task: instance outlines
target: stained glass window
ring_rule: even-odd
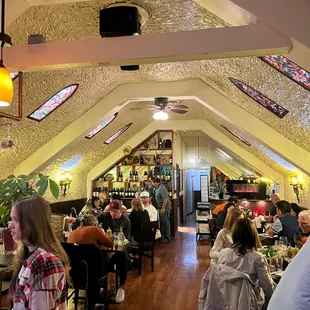
[[[109,118],[105,120],[104,121],[104,122],[100,124],[86,136],[85,137],[85,138],[90,139],[92,138],[97,134],[103,129],[107,126],[117,117],[118,113],[115,113],[114,115]]]
[[[221,125],[225,130],[238,139],[242,142],[246,144],[247,146],[251,146],[251,144],[247,141],[237,134],[233,132],[225,126],[223,125]]]
[[[57,93],[51,97],[43,104],[37,109],[28,116],[28,118],[32,119],[39,122],[41,121],[56,109],[59,107],[74,95],[74,94],[78,88],[79,84],[73,84],[71,85],[66,87],[61,90]]]
[[[11,72],[10,75],[11,79],[14,81],[18,76],[18,72]]]
[[[133,123],[130,123],[126,125],[119,130],[110,137],[103,143],[108,144],[109,144],[117,138],[129,128]]]
[[[262,106],[280,118],[283,118],[289,111],[287,110],[283,107],[272,100],[253,88],[241,81],[233,78],[229,78],[231,82],[243,92]]]
[[[310,72],[297,65],[297,64],[291,61],[283,56],[279,55],[275,56],[269,56],[259,57],[259,59],[270,65],[272,67],[282,73],[295,82],[303,87],[307,90],[310,91]]]

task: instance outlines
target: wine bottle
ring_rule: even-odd
[[[169,164],[172,164],[172,155],[170,155],[169,162]]]
[[[159,138],[158,147],[160,150],[162,147],[162,140],[163,139]]]
[[[144,181],[147,181],[148,179],[148,175],[146,170],[144,173]]]
[[[130,171],[129,178],[129,182],[133,181],[132,171],[131,173]]]
[[[160,165],[160,158],[158,154],[157,157],[157,165]]]

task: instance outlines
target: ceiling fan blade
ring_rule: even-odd
[[[175,113],[180,114],[184,114],[188,112],[187,110],[173,109],[172,109],[169,111]]]
[[[155,111],[159,109],[153,107],[153,108],[142,107],[139,107],[135,108],[130,108],[130,110],[140,110]]]
[[[185,105],[173,105],[168,107],[173,108],[186,109],[189,107]]]

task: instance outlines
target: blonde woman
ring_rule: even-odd
[[[66,293],[66,283],[70,282],[69,271],[69,260],[54,232],[51,225],[51,210],[49,204],[42,198],[38,196],[30,196],[18,200],[11,210],[11,221],[9,225],[13,239],[18,243],[18,250],[15,259],[15,267],[11,283],[10,290],[14,306],[13,309],[42,309],[67,310]]]
[[[243,212],[238,208],[234,208],[227,213],[227,216],[224,223],[224,228],[220,230],[217,236],[214,244],[210,252],[211,263],[212,262],[217,262],[217,260],[219,256],[219,254],[222,249],[230,247],[233,243],[231,234],[231,230],[233,225],[237,219],[241,219],[244,218]]]
[[[130,233],[132,244],[137,243],[139,243],[141,239],[141,231],[142,223],[145,222],[150,222],[149,214],[148,213],[143,207],[142,202],[138,199],[136,198],[132,200],[131,204],[131,208],[132,210],[129,216],[129,218],[131,222],[131,233]]]

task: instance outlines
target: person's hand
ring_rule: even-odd
[[[162,208],[161,210],[161,214],[164,214],[165,212],[165,208]]]

